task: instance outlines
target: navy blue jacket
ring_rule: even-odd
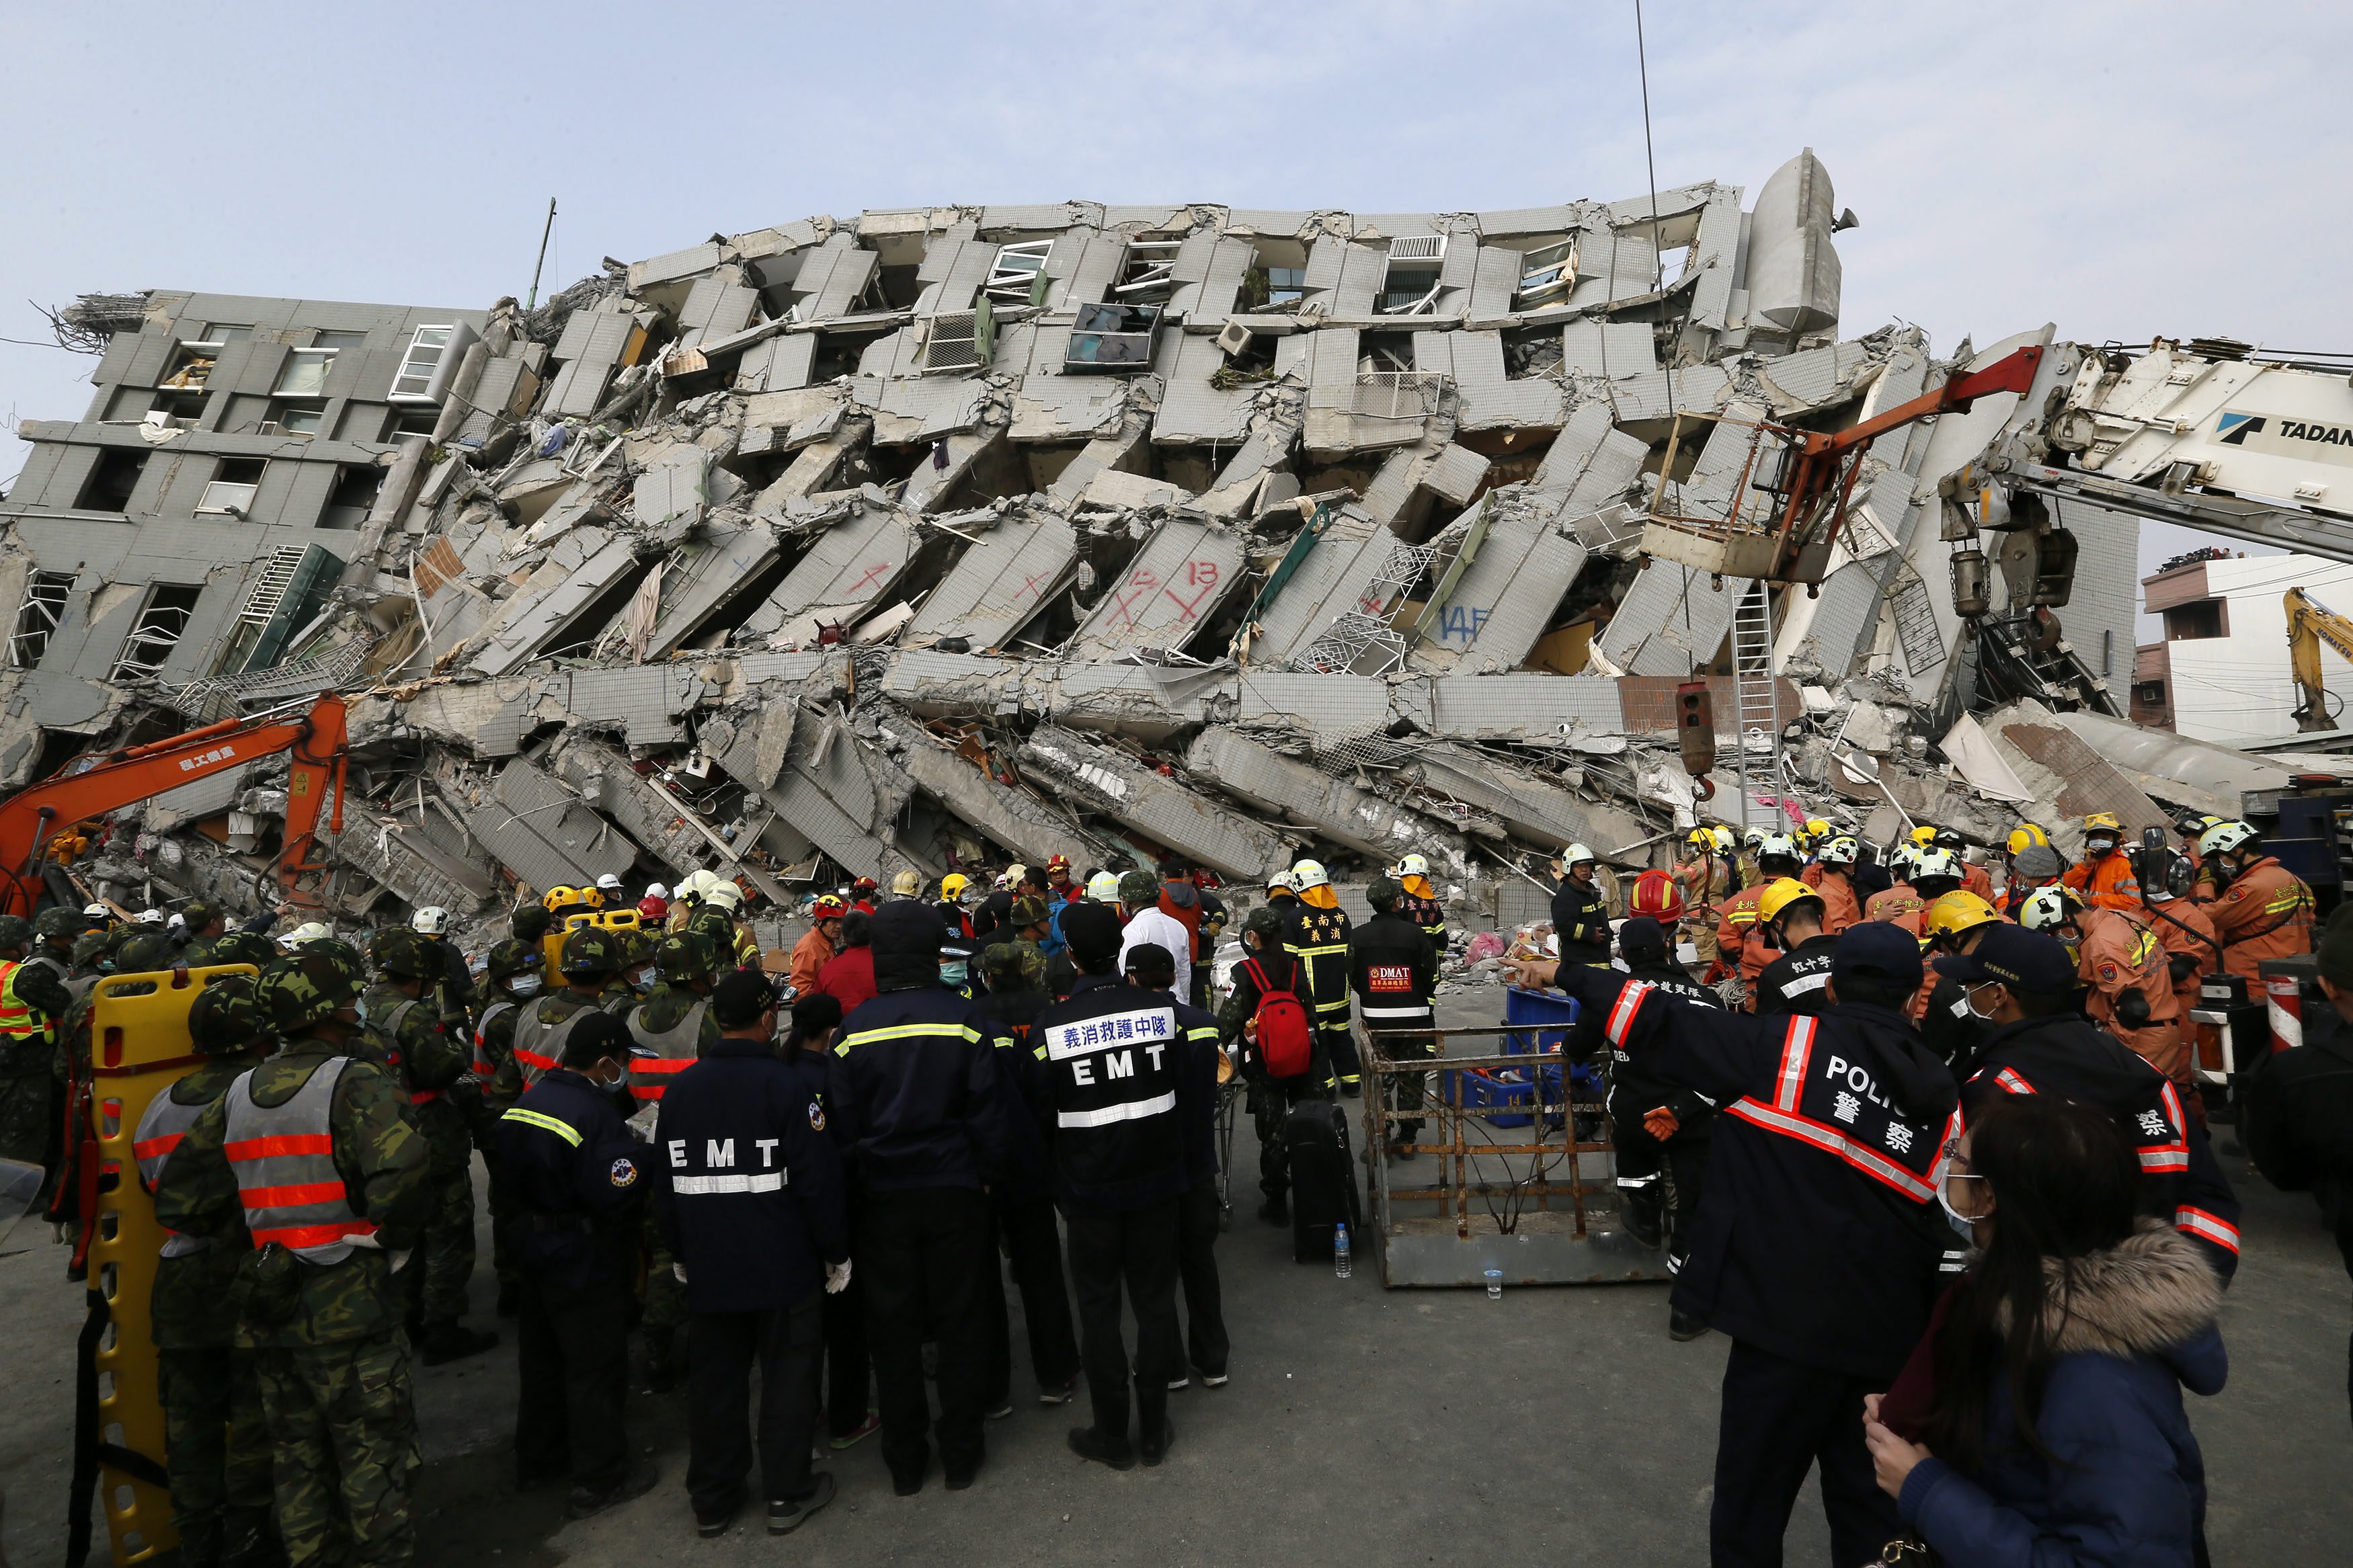
[[[1943,1139],[1954,1129],[1957,1095],[1950,1071],[1894,1012],[1843,1003],[1819,1016],[1762,1018],[1700,1005],[1648,985],[1620,1010],[1620,987],[1646,984],[1611,970],[1562,965],[1555,984],[1599,1014],[1611,1048],[1627,1050],[1656,1082],[1700,1093],[1717,1103],[1710,1170],[1689,1258],[1673,1286],[1672,1304],[1724,1332],[1789,1360],[1861,1378],[1893,1379],[1922,1334],[1946,1273],[1958,1271],[1960,1252],[1929,1181]]]
[[[586,1289],[599,1269],[615,1279],[632,1270],[638,1247],[638,1214],[652,1181],[652,1151],[633,1137],[610,1097],[576,1071],[560,1068],[550,1071],[503,1114],[499,1125],[492,1172],[501,1208],[511,1215],[511,1241],[519,1267],[545,1275],[554,1289]]]
[[[1057,1196],[1067,1213],[1116,1213],[1176,1199],[1187,1185],[1185,1130],[1197,1112],[1197,1079],[1184,1068],[1191,1046],[1177,1013],[1190,1013],[1166,992],[1145,992],[1110,975],[1081,974],[1070,997],[1049,1007],[1039,1016],[1032,1036],[1047,1052]]]
[[[1173,1003],[1184,1042],[1179,1060],[1185,1089],[1178,1101],[1187,1189],[1214,1184],[1219,1170],[1217,1145],[1217,1071],[1219,1029],[1215,1015],[1176,1000],[1172,993],[1164,991],[1149,994]]]
[[[721,1037],[671,1081],[659,1103],[654,1138],[657,1220],[665,1246],[685,1268],[689,1310],[700,1313],[765,1311],[793,1306],[823,1286],[823,1265],[849,1258],[849,1231],[839,1156],[827,1132],[827,1113],[798,1069],[783,1063],[766,1040]]]
[[[1989,1394],[1988,1462],[1978,1475],[1965,1476],[1940,1459],[1925,1459],[1908,1476],[1899,1499],[1900,1511],[1947,1563],[2037,1568],[2191,1568],[2207,1502],[2202,1458],[2183,1406],[2182,1389],[2211,1396],[2224,1384],[2228,1363],[2219,1331],[2210,1325],[2200,1336],[2154,1354],[2126,1356],[2088,1352],[2063,1356],[2052,1364],[2035,1428],[2057,1466],[2016,1441],[2006,1378],[1995,1377]]]
[[[979,1188],[997,1179],[1008,1164],[1006,1110],[992,1026],[977,1005],[939,985],[934,964],[929,983],[883,991],[849,1014],[838,1033],[828,1067],[827,1104],[832,1132],[854,1183],[869,1191],[949,1187]]]
[[[1007,1146],[1007,1162],[991,1191],[999,1207],[1051,1202],[1052,1160],[1047,1130],[1051,1124],[1044,1048],[1033,1037],[1034,1021],[1053,1000],[1043,991],[1019,991],[983,994],[976,1003],[991,1026],[1003,1100]]]

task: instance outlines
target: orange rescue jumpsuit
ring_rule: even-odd
[[[1963,861],[1963,890],[1974,893],[1989,903],[1993,901],[1994,891],[1989,872],[1986,867],[1976,862]]]
[[[2311,951],[2314,906],[2312,891],[2274,858],[2266,855],[2232,880],[2207,907],[2224,947],[2226,970],[2259,985],[2259,964],[2263,960],[2301,954]]]
[[[1862,920],[1862,910],[1854,892],[1851,874],[1817,866],[1809,868],[1817,874],[1810,882],[1824,903],[1823,928],[1827,934],[1837,936]]]
[[[2085,1008],[2093,1019],[2178,1084],[2189,1079],[2188,1047],[2180,1028],[2182,1008],[2171,981],[2167,949],[2147,916],[2090,908],[2077,916],[2075,924],[2081,932],[2078,976],[2087,989]],[[2137,990],[2149,1005],[2149,1021],[2138,1027],[2126,1027],[2116,1016],[2119,1000],[2131,990]]]
[[[1924,933],[1926,903],[1908,882],[1898,882],[1872,897],[1864,910],[1862,918],[1866,921],[1886,921],[1902,926],[1916,939]]]
[[[2137,910],[2142,907],[2140,890],[2129,858],[2120,848],[2096,858],[2087,858],[2069,868],[2061,878],[2063,884],[2078,891],[2091,907],[2117,910]]]
[[[813,925],[796,944],[790,958],[790,982],[800,995],[814,994],[819,973],[824,964],[837,955],[834,945],[818,928]]]
[[[1765,967],[1780,956],[1780,950],[1771,944],[1760,928],[1757,906],[1764,888],[1760,885],[1745,889],[1716,907],[1718,921],[1715,935],[1720,964],[1736,968],[1746,991],[1745,1010],[1755,1012],[1755,986]]]

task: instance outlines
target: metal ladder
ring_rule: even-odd
[[[1748,740],[1752,731],[1760,731],[1770,739],[1765,777],[1777,798],[1782,790],[1782,739],[1773,665],[1774,629],[1769,590],[1761,580],[1747,580],[1732,619],[1731,648],[1736,721],[1737,769],[1741,793],[1741,822],[1744,829],[1750,826],[1752,769]]]
[[[1947,660],[1946,644],[1939,631],[1926,582],[1908,562],[1902,565],[1893,585],[1893,609],[1897,635],[1907,668],[1915,682],[1929,675]]]

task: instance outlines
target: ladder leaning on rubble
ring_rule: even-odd
[[[1740,814],[1742,828],[1750,827],[1751,801],[1758,780],[1752,767],[1752,737],[1761,731],[1766,761],[1764,775],[1777,801],[1782,791],[1782,736],[1773,662],[1774,628],[1769,591],[1764,581],[1746,580],[1733,616],[1731,645],[1737,738],[1736,763],[1741,795]]]

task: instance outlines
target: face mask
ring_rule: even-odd
[[[525,973],[510,977],[504,984],[511,994],[519,998],[535,995],[542,988],[542,977],[534,973]]]
[[[939,973],[943,984],[952,988],[962,986],[966,981],[968,966],[965,961],[939,964]]]
[[[1978,1000],[1979,991],[1989,987],[1973,986],[1966,989],[1964,1000],[1969,1016],[1983,1021],[1991,1021],[1992,1014],[1979,1010]]]
[[[648,965],[634,972],[633,978],[636,984],[639,989],[649,989],[654,984],[658,973],[656,966]]]
[[[1947,1197],[1940,1183],[1937,1195],[1939,1205],[1943,1210],[1952,1229],[1965,1240],[1974,1240],[1973,1222],[1955,1210]]]

